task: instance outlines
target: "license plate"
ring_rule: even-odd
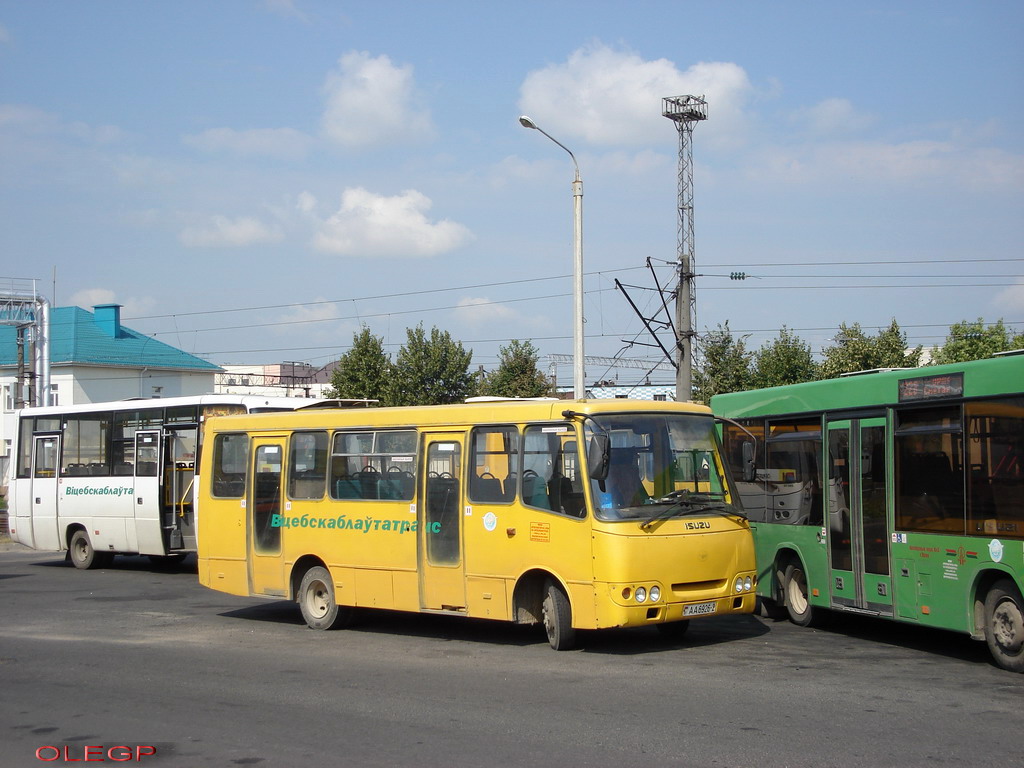
[[[683,616],[695,616],[711,614],[715,613],[717,606],[717,602],[713,601],[712,602],[708,602],[696,604],[685,605],[683,611]]]

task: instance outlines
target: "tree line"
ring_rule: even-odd
[[[354,335],[351,348],[339,360],[325,396],[333,398],[378,400],[381,405],[392,406],[455,403],[472,396],[535,397],[554,395],[554,383],[539,369],[539,352],[530,341],[513,340],[500,348],[498,366],[492,371],[471,371],[472,353],[446,331],[433,327],[428,334],[421,325],[407,330],[407,338],[393,361],[385,350],[383,340],[364,327]],[[784,325],[776,338],[755,350],[747,349],[747,336],[735,336],[726,324],[701,336],[697,344],[699,359],[694,368],[694,399],[706,403],[715,394],[833,378],[851,372],[884,368],[904,368],[921,366],[925,351],[921,345],[908,349],[906,336],[895,320],[872,336],[857,323],[840,325],[831,345],[825,348],[817,362],[809,345]],[[954,363],[989,357],[995,353],[1024,347],[1024,333],[1013,333],[1001,320],[988,325],[981,319],[952,324],[944,344],[930,350],[929,364]]]
[[[756,350],[749,350],[746,344],[747,336],[735,337],[726,324],[704,335],[696,344],[701,360],[694,368],[694,398],[705,403],[716,394],[834,378],[846,373],[884,368],[907,368],[920,366],[925,353],[923,346],[908,348],[906,336],[894,318],[889,326],[870,336],[858,323],[840,325],[831,345],[823,349],[820,362],[815,360],[809,345],[783,325],[778,337]],[[1000,320],[989,326],[980,318],[976,321],[963,321],[951,325],[945,343],[930,350],[927,365],[965,362],[989,357],[994,353],[1024,348],[1024,333],[1015,334]]]
[[[365,326],[354,335],[352,346],[339,360],[331,378],[331,386],[324,395],[330,398],[378,400],[382,406],[399,406],[456,403],[473,396],[518,397],[538,397],[553,394],[553,385],[538,367],[539,352],[530,341],[513,340],[499,350],[499,366],[491,372],[471,372],[472,350],[467,350],[446,331],[433,327],[428,334],[421,325],[407,330],[407,339],[393,361],[384,349],[383,337],[376,336]]]

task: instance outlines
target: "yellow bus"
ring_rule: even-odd
[[[346,625],[357,608],[439,613],[543,625],[553,649],[573,648],[577,629],[654,626],[674,639],[683,636],[690,618],[753,612],[756,587],[752,536],[722,456],[710,409],[692,404],[619,400],[565,401],[546,399],[486,401],[444,406],[358,409],[312,407],[278,414],[228,416],[208,419],[198,487],[199,575],[202,585],[233,594],[297,601],[309,628],[330,629]]]

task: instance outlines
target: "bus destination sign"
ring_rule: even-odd
[[[963,397],[963,372],[930,376],[911,379],[903,379],[899,381],[898,394],[899,402],[926,400],[936,398]]]

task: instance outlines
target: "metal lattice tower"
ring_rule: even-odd
[[[685,95],[663,99],[663,116],[675,121],[679,136],[678,201],[678,240],[677,261],[679,273],[679,285],[676,297],[676,319],[678,364],[676,382],[676,400],[683,401],[692,399],[693,341],[695,335],[696,315],[694,240],[692,133],[695,123],[707,119],[707,104],[703,96]]]

